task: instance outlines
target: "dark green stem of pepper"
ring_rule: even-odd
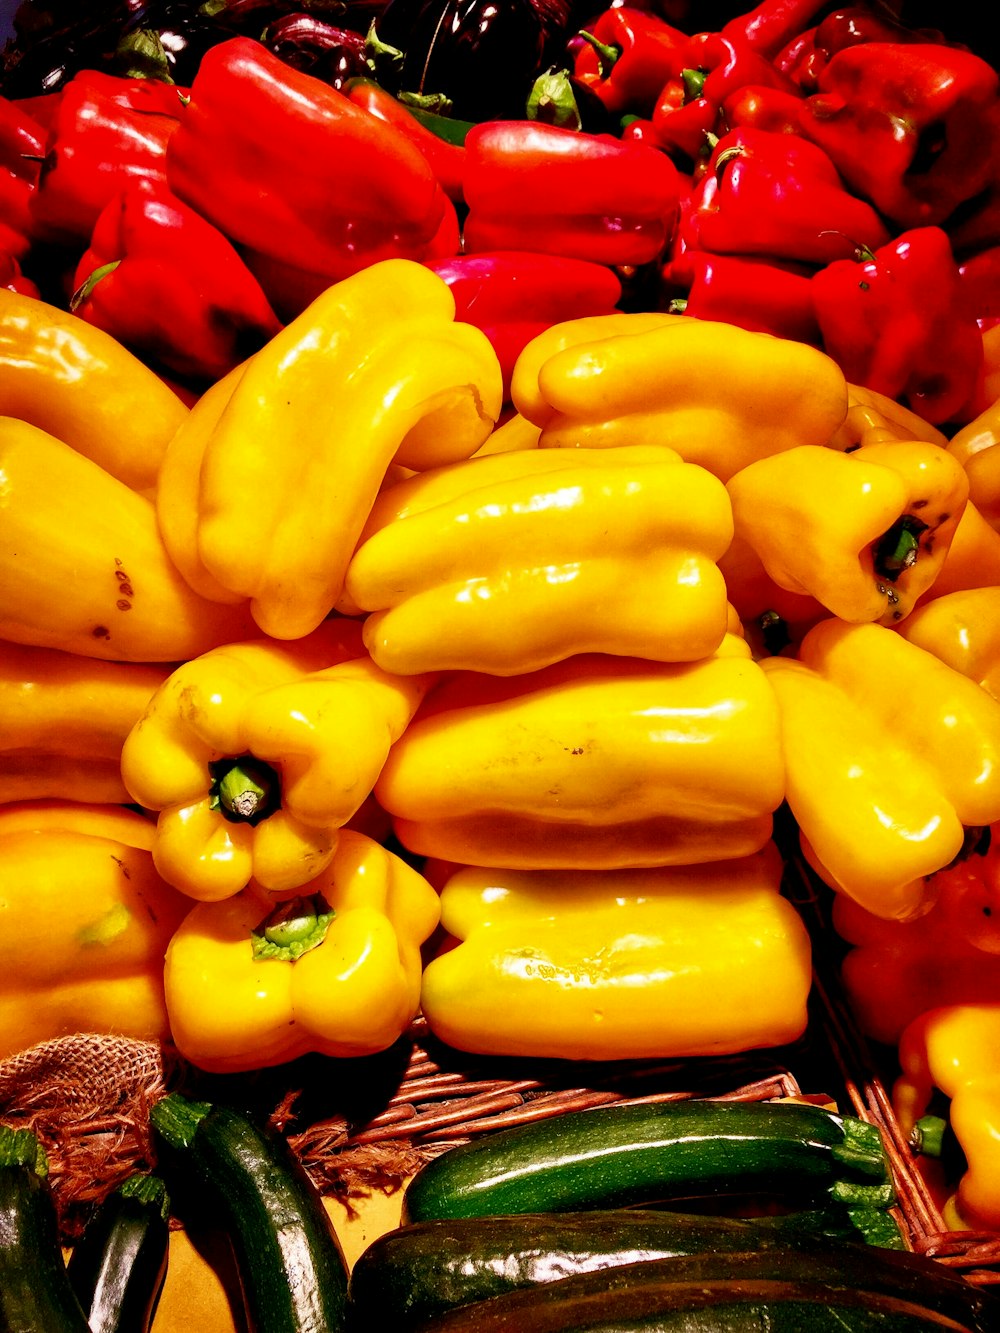
[[[272,766],[249,754],[210,763],[208,767],[212,781],[210,791],[210,805],[231,822],[248,823],[253,827],[280,808],[280,777]]]
[[[919,554],[920,536],[928,526],[912,515],[904,515],[878,539],[873,548],[875,574],[893,583],[908,569],[915,564]]]

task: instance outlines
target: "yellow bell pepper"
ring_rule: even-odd
[[[948,437],[936,427],[899,402],[865,386],[848,384],[848,410],[843,424],[830,438],[827,446],[847,453],[858,447],[897,440],[906,441],[920,440],[943,447],[948,447]]]
[[[455,1048],[482,1054],[596,1060],[632,1058],[682,1058],[728,1054],[795,1041],[805,1031],[811,978],[810,938],[794,906],[780,894],[783,861],[771,842],[755,855],[726,862],[654,869],[527,871],[461,868],[446,881],[441,898],[442,926],[448,934],[443,948],[425,968],[420,1008],[435,1035]]]
[[[133,489],[147,490],[155,486],[159,465],[171,437],[187,415],[188,407],[159,377],[112,336],[67,311],[30,296],[0,289],[0,415],[21,419],[58,438]]]
[[[0,653],[0,802],[21,801],[46,797],[89,802],[128,803],[131,799],[122,782],[120,764],[124,739],[171,668],[165,666],[101,661],[69,653],[6,643]]]
[[[194,525],[187,505],[162,496],[157,513],[179,568],[203,568],[220,587],[248,599],[258,629],[278,639],[300,638],[317,627],[339,598],[348,562],[387,468],[394,461],[417,471],[471,455],[487,440],[503,404],[502,371],[488,338],[472,325],[456,321],[454,297],[446,281],[415,260],[393,259],[377,263],[329,287],[246,363],[212,426],[215,403],[206,411],[207,421],[177,445],[197,482]],[[176,474],[170,446],[165,464]]]
[[[397,837],[411,851],[463,864],[525,868],[594,868],[688,864],[757,852],[772,835],[772,816],[785,795],[777,706],[767,682],[744,641],[729,634],[717,654],[693,664],[667,664],[601,655],[581,655],[535,672],[503,678],[460,672],[444,679],[391,750],[374,790],[379,804],[393,816]]]
[[[536,385],[516,396],[520,382],[516,366],[511,396],[518,411],[541,428],[539,447],[604,447],[623,444],[664,444],[726,481],[748,463],[798,445],[826,445],[847,416],[848,383],[834,360],[810,345],[717,322],[693,320],[680,315],[669,322],[571,344],[540,362]],[[522,355],[529,366],[536,358],[530,343]]]
[[[622,447],[613,449],[531,450],[475,458],[413,477],[382,493],[347,572],[345,590],[354,605],[368,613],[363,638],[375,662],[385,670],[402,673],[463,669],[502,675],[530,672],[577,653],[598,652],[663,661],[692,661],[717,650],[728,628],[727,591],[717,563],[733,536],[731,506],[723,484],[665,447]]]
[[[973,680],[993,697],[1000,700],[1000,586],[993,585],[956,591],[924,601],[897,627],[899,633],[908,641],[929,652],[954,669]]]
[[[909,1136],[930,1107],[936,1089],[949,1099],[948,1120],[965,1157],[964,1169],[955,1194],[944,1210],[945,1219],[955,1229],[1000,1229],[1000,1003],[952,1005],[927,1011],[914,1020],[901,1035],[898,1053],[901,1072],[892,1089],[892,1104],[904,1135]]]
[[[798,825],[803,853],[824,881],[880,917],[901,920],[927,907],[924,878],[950,863],[962,848],[966,826],[982,826],[1000,819],[1000,704],[971,680],[887,627],[874,624],[851,624],[832,618],[820,622],[803,637],[796,658],[772,657],[759,662],[777,696],[781,714],[788,805]]]
[[[961,590],[1000,585],[1000,530],[993,528],[971,500],[965,506],[944,561],[931,587],[923,596],[922,600],[927,600]]]
[[[45,1040],[76,1032],[115,1033],[139,1039],[161,1040],[169,1036],[163,990],[163,958],[170,938],[191,903],[159,879],[147,846],[152,827],[140,815],[122,808],[39,801],[0,807],[0,1059]]]
[[[225,646],[180,665],[158,689],[123,744],[120,771],[134,802],[158,814],[153,856],[162,877],[193,899],[214,900],[234,895],[252,881],[269,892],[290,893],[317,876],[335,855],[339,831],[368,798],[391,743],[401,734],[429,686],[429,677],[394,678],[379,670],[364,651],[358,622],[332,619],[295,643],[258,639]]]
[[[404,1032],[418,1010],[423,945],[439,922],[439,898],[428,882],[407,863],[361,833],[346,831],[340,837],[334,858],[322,874],[302,887],[301,896],[276,906],[248,890],[221,902],[196,904],[175,932],[167,949],[164,982],[172,1039],[183,1056],[202,1070],[225,1073],[274,1066],[311,1052],[337,1057],[367,1056],[386,1049]]]
[[[920,441],[894,441],[864,446],[846,454],[820,446],[800,446],[749,464],[728,481],[736,533],[754,549],[770,577],[783,589],[816,598],[833,615],[852,623],[896,624],[909,614],[916,600],[932,586],[941,568],[968,499],[968,481],[961,465],[939,446]]]
[[[106,660],[154,663],[180,661],[232,640],[246,637],[256,629],[244,605],[223,607],[196,594],[173,565],[161,540],[153,503],[60,440],[33,425],[12,417],[0,417],[0,474],[3,478],[0,515],[0,637],[17,643],[54,649]]]
[[[947,445],[949,451],[964,468],[968,476],[970,499],[992,528],[1000,530],[1000,422],[1000,398],[955,433]]]

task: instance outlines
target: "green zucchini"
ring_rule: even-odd
[[[401,1333],[448,1309],[580,1273],[655,1258],[677,1257],[705,1252],[742,1252],[749,1248],[810,1248],[856,1240],[859,1234],[846,1209],[833,1208],[748,1220],[661,1210],[617,1209],[572,1213],[523,1214],[414,1223],[394,1229],[373,1241],[354,1263],[349,1286],[350,1324],[358,1329],[389,1327]],[[898,1228],[893,1229],[898,1245],[902,1244]]]
[[[242,1293],[246,1324],[251,1333],[339,1333],[345,1327],[348,1269],[337,1237],[320,1195],[283,1137],[238,1108],[190,1100],[174,1092],[153,1105],[150,1114],[161,1170],[173,1195],[180,1195],[229,1238]]]
[[[716,1330],[765,1330],[769,1333],[856,1333],[876,1329],[894,1333],[940,1330],[983,1333],[998,1329],[998,1298],[940,1269],[937,1261],[910,1254],[873,1251],[849,1244],[829,1250],[768,1249],[650,1260],[576,1275],[457,1308],[419,1324],[421,1333],[591,1333],[629,1333],[633,1330],[684,1330],[688,1333],[712,1333]],[[900,1261],[883,1267],[882,1260]]]
[[[709,1197],[764,1194],[857,1206],[888,1207],[895,1198],[885,1151],[877,1127],[809,1104],[785,1102],[763,1103],[694,1099],[685,1101],[604,1106],[505,1129],[446,1151],[420,1168],[407,1187],[402,1206],[403,1222],[527,1212],[575,1211]]]
[[[167,1272],[169,1253],[169,1199],[163,1181],[156,1175],[136,1172],[109,1194],[92,1215],[71,1253],[67,1266],[70,1282],[88,1318],[92,1333],[148,1333]]]
[[[61,1248],[57,1216],[48,1181],[48,1163],[42,1148],[33,1132],[0,1126],[0,1333],[90,1333],[86,1316],[70,1284]]]

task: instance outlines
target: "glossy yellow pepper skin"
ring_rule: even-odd
[[[914,1020],[900,1036],[898,1053],[901,1072],[892,1089],[892,1103],[904,1136],[908,1136],[919,1119],[927,1112],[936,1089],[950,1099],[948,1118],[966,1161],[955,1195],[944,1208],[945,1221],[955,1230],[1000,1229],[1000,1014],[1000,1004],[960,1004],[929,1010]]]
[[[399,674],[465,669],[507,676],[531,671],[580,653],[599,652],[664,661],[693,661],[717,650],[727,630],[727,588],[716,563],[733,539],[732,513],[724,485],[704,469],[684,462],[671,449],[624,446],[605,450],[531,450],[477,458],[415,476],[382,493],[374,508],[383,515],[359,546],[348,568],[345,589],[353,604],[365,611],[364,640],[377,665]]]
[[[1000,447],[1000,399],[998,399],[955,433],[948,442],[947,449],[964,468],[969,479],[970,499],[993,529],[1000,529]]]
[[[804,636],[795,658],[773,657],[759,662],[780,703],[788,804],[799,828],[803,852],[822,879],[833,889],[847,894],[876,916],[903,920],[927,907],[925,878],[951,862],[963,845],[965,828],[990,824],[1000,818],[1000,705],[973,681],[887,627],[874,624],[851,625],[833,618],[819,622]]]
[[[772,833],[772,816],[785,794],[777,705],[766,679],[744,641],[729,634],[718,654],[694,664],[662,664],[604,655],[582,655],[532,673],[504,678],[459,672],[445,678],[392,749],[374,789],[379,804],[393,816],[397,836],[411,851],[463,864],[525,868],[593,868],[682,864],[747,855],[761,848]]]
[[[736,531],[756,552],[769,576],[784,590],[814,597],[832,614],[849,623],[897,624],[909,614],[918,598],[932,586],[943,565],[968,498],[968,480],[960,464],[942,447],[921,441],[892,441],[864,446],[846,454],[820,446],[799,446],[748,465],[727,482]]]
[[[426,879],[404,861],[361,833],[348,830],[341,835],[334,858],[324,872],[302,889],[302,897],[286,904],[283,925],[274,919],[273,907],[248,890],[222,902],[196,904],[172,936],[166,958],[164,981],[172,1037],[181,1054],[200,1069],[223,1073],[275,1066],[312,1051],[334,1057],[365,1056],[387,1049],[406,1029],[418,1010],[422,963],[421,948],[439,922],[439,897]],[[253,932],[272,948],[255,957]]]
[[[693,320],[680,316],[671,322],[571,344],[540,362],[534,389],[515,393],[520,382],[516,366],[512,392],[515,409],[541,428],[539,447],[604,447],[623,444],[666,445],[725,481],[749,463],[798,445],[826,445],[847,416],[848,385],[836,362],[812,346],[717,322]],[[530,343],[522,354],[527,366],[537,359]]]
[[[191,546],[192,523],[187,508],[162,496],[157,513],[178,567],[203,569],[220,587],[248,600],[258,629],[275,638],[294,639],[315,630],[337,601],[351,554],[386,470],[394,461],[417,471],[471,455],[485,442],[499,417],[503,401],[502,370],[487,336],[472,325],[455,320],[455,303],[448,283],[423,265],[406,259],[381,261],[331,286],[247,362],[213,426],[188,438],[182,430],[178,446],[197,479],[195,549],[181,555],[178,548]],[[177,477],[170,446],[164,465]]]
[[[122,746],[121,774],[133,801],[158,814],[153,856],[161,876],[190,897],[212,901],[236,894],[252,881],[266,891],[288,895],[317,876],[335,855],[339,832],[368,798],[392,742],[399,737],[431,682],[425,677],[394,678],[379,670],[364,651],[359,624],[349,620],[332,620],[295,643],[259,639],[226,646],[179,665],[154,695]]]
[[[188,407],[158,376],[113,337],[75,315],[36,298],[0,289],[0,415],[19,418],[58,438],[134,490],[148,490],[155,487],[159,465],[171,437],[187,415]]]
[[[908,641],[929,652],[954,669],[973,680],[996,699],[1000,699],[1000,585],[960,590],[925,600],[898,627],[898,632]]]
[[[161,665],[107,662],[73,654],[6,643],[0,652],[0,803],[45,798],[90,802],[128,803],[131,799],[122,782],[120,766],[123,741],[171,668]]]
[[[525,871],[461,868],[446,881],[441,894],[442,925],[447,934],[445,947],[425,968],[420,1006],[434,1035],[458,1049],[490,1055],[597,1060],[695,1057],[728,1054],[795,1041],[806,1029],[812,955],[807,931],[793,905],[779,894],[783,863],[773,843],[751,857],[690,867],[595,871]]]
[[[59,439],[18,418],[0,417],[0,471],[4,480],[0,498],[0,637],[9,641],[107,660],[151,663],[180,661],[256,631],[245,606],[223,607],[196,594],[172,564],[160,535],[153,503]]]
[[[907,441],[920,440],[943,447],[948,447],[948,437],[936,427],[902,404],[870,388],[848,383],[848,409],[843,425],[829,438],[828,447],[847,452],[859,447],[896,440]]]
[[[191,904],[158,877],[147,846],[151,828],[139,814],[121,808],[39,801],[0,806],[0,1059],[45,1040],[76,1032],[114,1033],[147,1040],[166,1040],[168,1032],[163,990],[163,960],[169,939]]]

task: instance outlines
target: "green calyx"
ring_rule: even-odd
[[[526,103],[527,119],[564,128],[579,130],[583,124],[568,71],[553,66],[538,76],[533,84]]]
[[[254,959],[293,962],[322,943],[336,914],[320,894],[293,898],[278,904],[251,932],[252,951]]]
[[[911,515],[904,515],[878,539],[873,549],[874,567],[877,576],[892,583],[896,582],[902,574],[916,563],[919,554],[921,534],[927,530],[927,525]]]
[[[685,91],[685,102],[695,101],[702,96],[706,79],[706,71],[696,68],[686,68],[681,71],[681,78]]]
[[[272,766],[248,754],[208,764],[211,779],[210,794],[210,808],[219,811],[227,820],[254,826],[275,812],[280,806],[280,780],[277,772]]]

